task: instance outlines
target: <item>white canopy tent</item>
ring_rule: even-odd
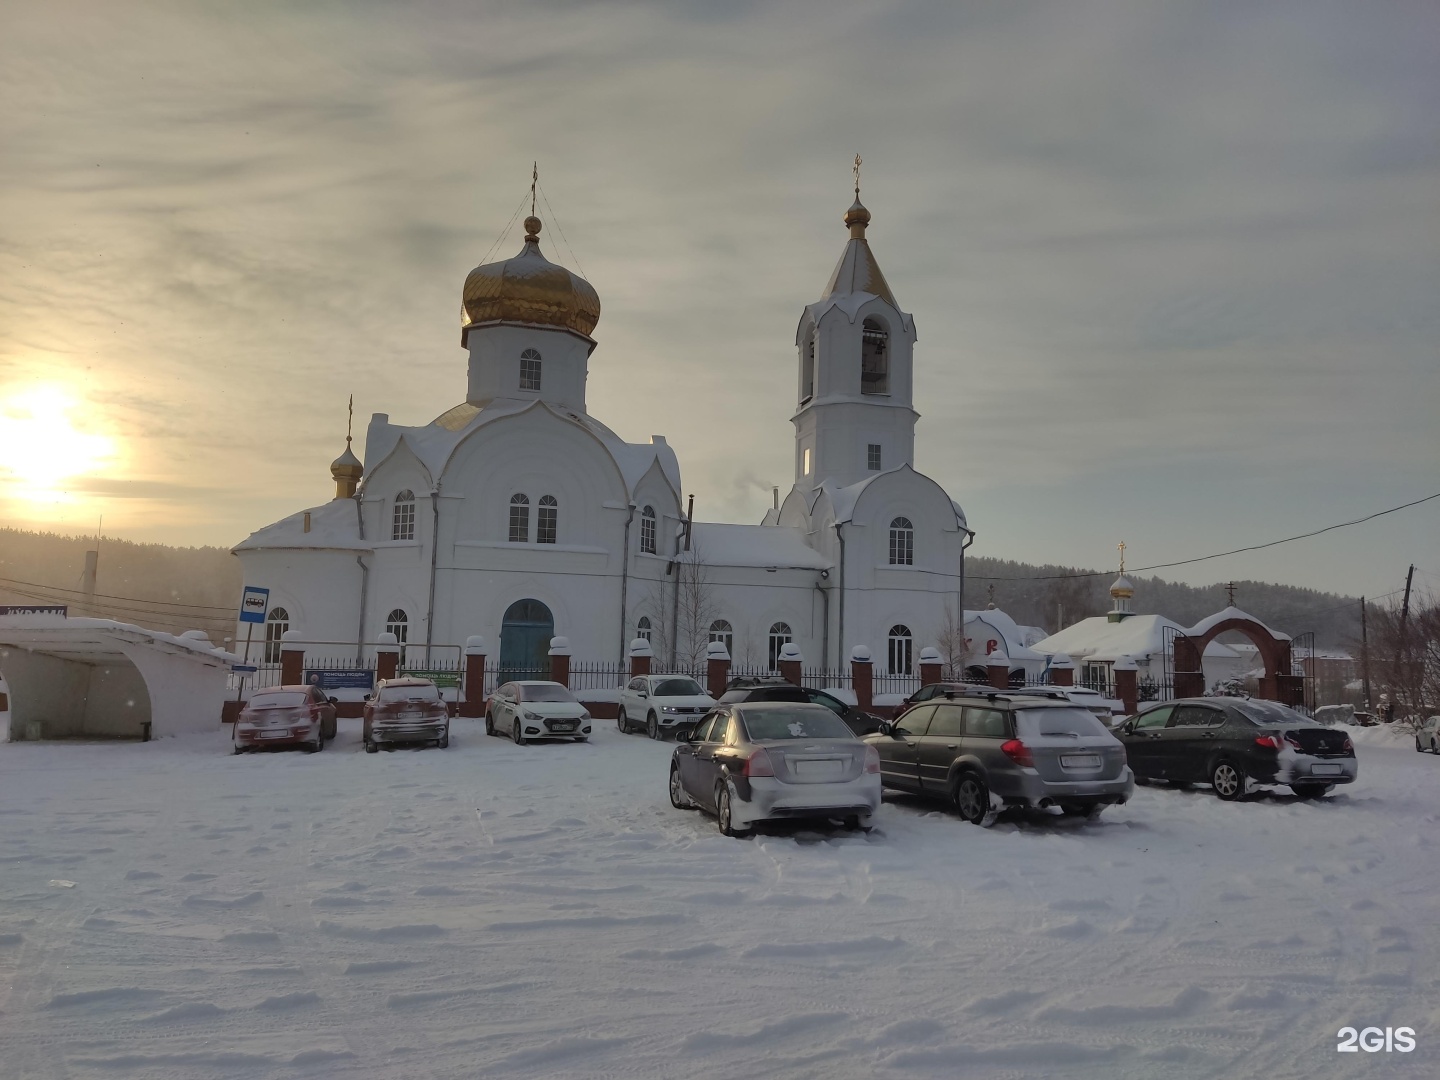
[[[173,635],[111,620],[67,617],[57,614],[0,615],[0,675],[9,689],[9,740],[80,738],[143,738],[214,729],[219,726],[228,673],[238,657],[214,646],[200,630]]]

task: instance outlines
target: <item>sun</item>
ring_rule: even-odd
[[[71,417],[81,404],[60,386],[40,383],[0,400],[0,483],[10,496],[34,502],[68,502],[72,499],[64,489],[66,480],[93,472],[115,456],[115,442],[109,437],[77,429]]]

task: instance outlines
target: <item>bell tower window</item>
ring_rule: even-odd
[[[520,360],[520,375],[519,390],[539,392],[541,388],[541,375],[542,361],[541,354],[533,348],[528,348],[522,352]]]
[[[867,444],[867,469],[870,471],[880,471],[882,467],[882,448],[881,444]]]
[[[509,509],[509,542],[518,543],[529,543],[529,499],[525,494],[517,493],[511,497]]]
[[[890,391],[889,382],[889,364],[888,333],[877,319],[867,318],[863,322],[862,341],[861,387],[863,394],[888,395]]]
[[[801,373],[801,384],[800,403],[804,404],[814,396],[815,384],[815,364],[817,331],[812,331],[807,337],[803,350]]]
[[[889,532],[889,565],[908,566],[913,565],[914,557],[914,528],[911,521],[904,517],[897,517],[891,521]]]
[[[656,515],[653,507],[646,505],[642,512],[640,534],[640,549],[642,553],[656,554]]]

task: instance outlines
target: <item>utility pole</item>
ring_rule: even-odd
[[[1364,702],[1365,709],[1369,711],[1371,700],[1371,689],[1368,644],[1367,608],[1365,596],[1360,598],[1361,606],[1362,654],[1361,658]]]
[[[1402,644],[1405,640],[1413,577],[1416,567],[1411,563],[1407,574],[1399,626],[1400,637]]]
[[[1399,656],[1393,684],[1406,696],[1408,705],[1419,707],[1419,701],[1411,699],[1410,690],[1411,669],[1408,631],[1408,617],[1415,565],[1411,564],[1408,569],[1399,625],[1399,639],[1398,643]]]

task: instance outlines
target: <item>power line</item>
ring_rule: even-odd
[[[237,609],[227,606],[222,606],[184,603],[108,594],[89,594],[77,590],[0,577],[0,586],[13,585],[42,589],[55,593],[76,595],[84,599],[95,598],[174,608],[184,608],[231,613]]]
[[[1354,519],[1282,539],[1189,559],[1132,568],[1128,572],[1137,573],[1194,564],[1241,553],[1257,551],[1308,538],[1369,521],[1440,498],[1440,492],[1391,508]],[[1032,577],[1009,577],[986,575],[967,575],[968,580],[1007,581],[1063,580],[1108,576],[1113,571],[1085,571],[1055,575],[1039,575]]]
[[[585,273],[572,247],[570,246],[556,215],[552,208],[544,191],[543,186],[539,186],[540,195],[543,200],[560,237],[580,273],[583,278]]]

